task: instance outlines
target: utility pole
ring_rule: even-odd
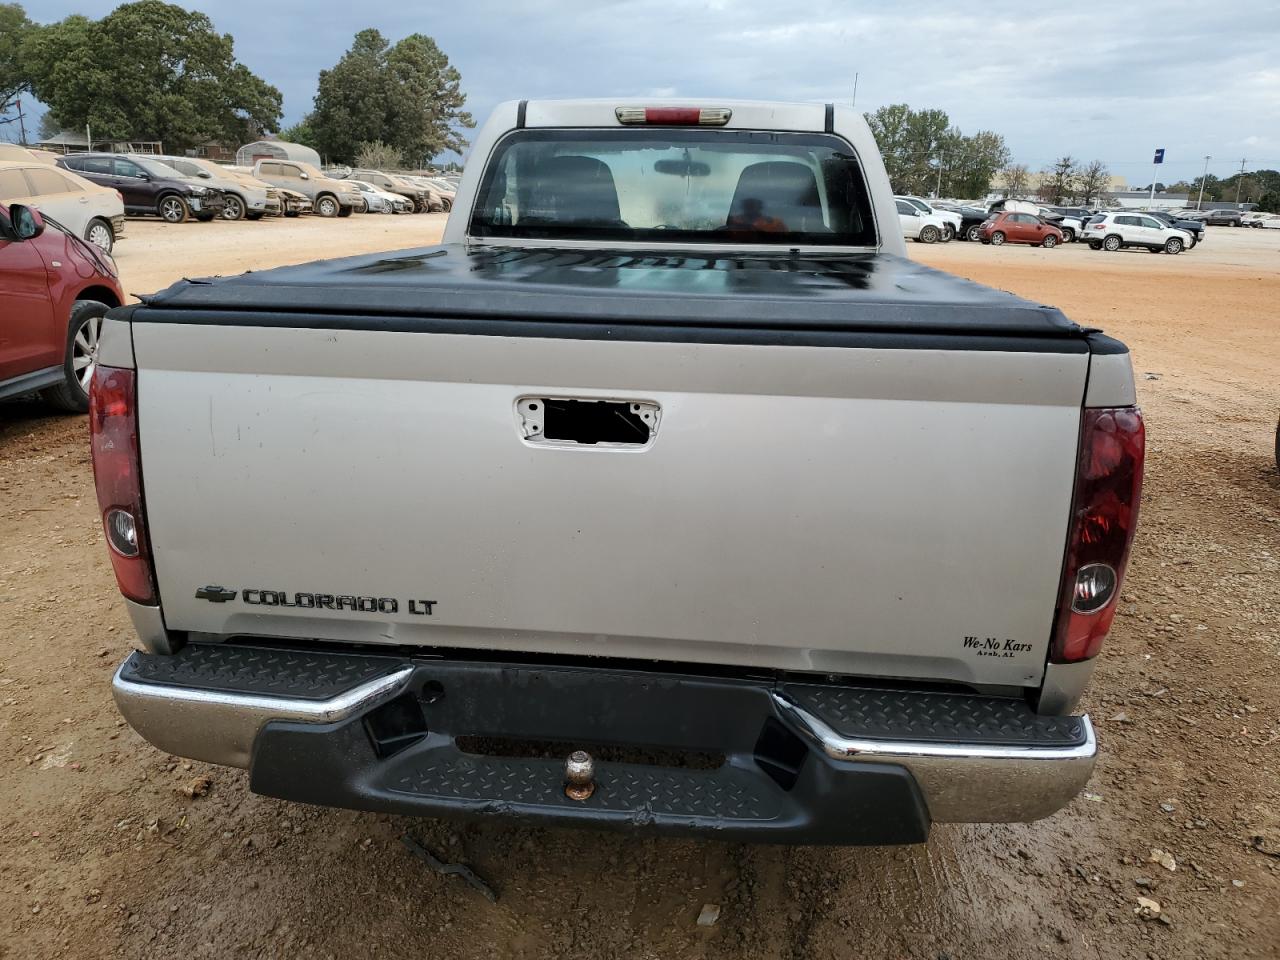
[[[1239,209],[1241,186],[1242,186],[1243,176],[1247,159],[1242,157],[1240,168],[1239,176],[1237,180],[1236,205],[1237,210]]]
[[[939,199],[941,195],[941,183],[944,154],[939,153],[938,162],[937,178],[934,199]]]
[[[852,106],[856,109],[856,98],[859,75],[856,71],[853,85]]]
[[[19,125],[20,123],[20,143],[26,147],[26,138],[24,117],[21,100],[20,96],[16,98],[16,103]]]
[[[1205,163],[1200,184],[1199,195],[1197,203],[1197,210],[1201,209],[1205,184],[1207,177],[1207,169],[1208,163],[1211,158],[1208,154],[1204,157]]]

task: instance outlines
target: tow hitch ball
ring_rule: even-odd
[[[565,763],[565,794],[571,800],[584,801],[591,797],[595,789],[594,774],[594,761],[586,751],[578,750],[570,754]]]

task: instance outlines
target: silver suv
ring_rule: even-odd
[[[171,156],[157,158],[187,176],[204,181],[207,185],[223,193],[225,204],[222,214],[222,219],[235,220],[247,219],[256,220],[268,214],[277,215],[283,212],[278,189],[264,182],[229,171],[206,159]]]

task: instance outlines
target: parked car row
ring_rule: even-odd
[[[441,212],[452,208],[453,185],[429,179],[358,169],[345,176],[332,176],[306,162],[280,159],[260,159],[251,167],[219,165],[207,159],[165,155],[82,153],[56,157],[54,168],[38,160],[2,162],[0,166],[20,165],[22,171],[35,170],[34,174],[10,172],[0,183],[0,199],[25,201],[38,208],[33,175],[46,182],[43,189],[59,194],[103,188],[118,199],[118,209],[104,212],[94,206],[96,222],[83,224],[95,243],[108,250],[123,228],[124,215],[153,215],[173,224],[189,220],[258,220],[266,216],[295,217],[309,212],[324,217],[346,217],[356,212]],[[67,221],[80,230],[80,219],[63,213]]]
[[[927,243],[955,238],[988,244],[1021,243],[1047,247],[1078,241],[1087,242],[1092,249],[1112,251],[1132,247],[1173,254],[1194,248],[1205,239],[1207,225],[1244,225],[1268,229],[1280,229],[1280,214],[1231,210],[1096,210],[1085,207],[1047,206],[1028,200],[1005,199],[986,205],[949,201],[926,201],[916,197],[900,196],[896,198],[903,237]]]
[[[455,185],[442,179],[362,168],[344,169],[332,172],[335,177],[366,184],[384,193],[402,197],[410,202],[413,212],[447,212],[451,209],[456,189]],[[403,212],[397,209],[385,210],[385,204],[379,204],[375,212]]]
[[[161,156],[159,160],[189,178],[202,181],[208,186],[221,192],[224,200],[223,218],[229,220],[257,220],[267,215],[280,215],[283,211],[278,189],[254,177],[218,165],[206,159],[169,156]]]
[[[133,154],[80,153],[58,157],[57,166],[72,171],[97,184],[118,191],[122,197],[126,213],[136,215],[154,214],[169,223],[180,223],[192,218],[203,221],[209,221],[222,214],[226,200],[220,191],[180,172],[155,158]]]

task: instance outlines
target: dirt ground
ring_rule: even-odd
[[[910,249],[926,263],[1046,302],[1127,341],[1133,350],[1150,443],[1142,520],[1122,607],[1085,705],[1097,721],[1102,754],[1087,792],[1046,821],[1025,826],[939,826],[926,846],[876,849],[796,849],[404,819],[305,807],[250,795],[244,772],[181,762],[155,751],[122,724],[109,697],[109,675],[131,646],[131,629],[115,590],[96,515],[84,419],[53,416],[33,401],[0,406],[0,958],[380,957],[794,958],[1243,958],[1280,956],[1280,491],[1271,449],[1280,397],[1280,233],[1222,228],[1181,257],[1091,252],[1077,244],[1051,251],[955,243]],[[134,221],[117,253],[127,291],[148,292],[179,278],[429,242],[439,235],[442,216],[172,226]],[[405,852],[398,838],[409,830],[445,859],[466,862],[500,891],[493,905],[457,879],[438,876]],[[702,928],[694,920],[707,903],[721,906],[718,923]],[[1136,916],[1139,895],[1160,903],[1159,920]],[[183,793],[209,776],[207,792]]]

